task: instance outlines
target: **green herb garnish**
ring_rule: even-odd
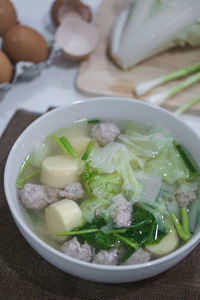
[[[153,215],[144,209],[135,207],[134,206],[133,221],[130,227],[116,228],[111,219],[105,219],[102,217],[95,219],[93,219],[91,223],[87,223],[77,228],[72,231],[64,232],[59,232],[55,234],[58,236],[77,236],[78,240],[82,243],[86,242],[96,248],[104,250],[109,250],[113,247],[119,247],[119,245],[123,245],[130,250],[126,254],[123,258],[123,262],[136,250],[140,247],[144,247],[146,244],[150,244],[157,243],[165,236],[166,232],[160,232],[158,225]]]
[[[16,182],[17,188],[19,189],[23,188],[24,183],[28,180],[35,176],[35,175],[39,174],[40,170],[36,170],[26,176],[22,178],[18,178]]]
[[[69,154],[68,150],[58,137],[54,134],[51,134],[50,136],[60,147],[66,154]]]
[[[90,120],[86,121],[90,124],[95,123],[100,123],[100,120],[96,119],[92,120]]]
[[[75,150],[70,143],[66,137],[63,136],[60,138],[59,139],[64,146],[73,157],[76,158],[78,157],[78,155]]]
[[[23,162],[22,167],[21,166],[20,172],[18,177],[21,178],[26,170],[30,164],[30,155],[28,155]]]
[[[85,152],[82,157],[82,160],[87,160],[88,157],[93,147],[95,142],[92,140],[88,143],[88,144]]]

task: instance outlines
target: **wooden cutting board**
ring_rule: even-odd
[[[95,24],[100,34],[100,38],[96,49],[90,57],[85,61],[81,63],[76,81],[77,88],[83,93],[87,95],[94,96],[100,95],[107,96],[123,96],[131,98],[139,98],[134,95],[134,87],[139,83],[166,74],[175,70],[200,61],[200,48],[192,49],[191,48],[183,49],[177,48],[166,52],[150,59],[149,59],[127,71],[122,71],[109,59],[108,52],[109,42],[113,24],[122,8],[125,0],[104,0],[99,9],[96,17]],[[200,84],[199,82],[166,102],[163,106],[168,109],[173,111],[189,100],[200,92]],[[165,84],[164,86],[154,89],[153,93],[161,92],[175,85],[179,82],[174,80],[172,83]],[[200,115],[200,103],[198,103],[188,112]]]

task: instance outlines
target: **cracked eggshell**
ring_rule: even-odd
[[[8,0],[0,0],[0,36],[2,36],[7,29],[16,24],[17,24],[17,16],[15,8],[12,3]]]
[[[8,57],[7,57],[5,53],[3,53],[0,49],[0,84],[8,82],[10,82],[12,78],[13,74],[13,68],[11,62]]]
[[[91,12],[90,8],[79,0],[55,0],[51,8],[51,17],[55,26],[58,26],[67,15],[72,13],[74,12],[80,15],[85,21],[90,22],[91,20]]]
[[[48,56],[48,47],[46,42],[42,35],[35,30],[27,26],[19,25],[15,25],[8,29],[4,35],[3,44],[3,49],[10,58],[13,63],[16,63],[20,61],[27,61],[37,63],[41,62],[46,60]]]
[[[60,25],[57,30],[55,36],[55,40],[56,44],[63,52],[68,58],[75,60],[81,60],[86,58],[95,48],[97,44],[98,40],[98,33],[94,25],[86,22],[78,16],[73,15],[65,18]]]

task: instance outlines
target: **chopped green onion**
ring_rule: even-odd
[[[200,72],[197,73],[191,76],[185,80],[181,83],[177,85],[162,93],[152,95],[146,98],[147,101],[155,105],[160,105],[166,101],[166,100],[175,95],[183,90],[200,81]]]
[[[181,145],[179,144],[177,144],[176,147],[180,154],[183,160],[188,168],[191,172],[192,173],[196,173],[196,170],[191,160],[188,156],[187,150]]]
[[[55,134],[51,134],[50,136],[60,147],[66,154],[70,154],[69,153],[67,149],[60,140]]]
[[[182,114],[183,113],[189,109],[191,107],[200,101],[200,94],[198,95],[192,99],[190,100],[185,104],[175,111],[175,114],[178,115]]]
[[[127,238],[123,237],[120,235],[116,233],[113,234],[122,242],[126,244],[127,244],[133,248],[137,250],[138,248],[138,243],[134,243],[132,242]]]
[[[62,136],[63,137],[59,138],[60,141],[68,151],[75,159],[76,157],[77,159],[78,155],[75,150],[67,139],[66,137]]]
[[[82,157],[82,160],[87,160],[88,157],[90,153],[95,142],[92,140],[88,143],[88,144],[85,152]]]
[[[18,179],[16,182],[17,187],[20,189],[23,187],[24,182],[28,180],[36,175],[41,171],[38,170],[36,170],[34,171],[25,177],[23,178]]]
[[[148,92],[153,89],[153,88],[165,83],[166,83],[172,80],[177,79],[195,72],[199,70],[200,70],[200,63],[199,63],[192,65],[175,71],[166,75],[159,77],[149,81],[144,82],[136,86],[135,90],[136,94],[140,96]]]
[[[89,125],[90,124],[95,123],[99,123],[101,121],[99,120],[88,120]]]
[[[188,222],[188,218],[187,209],[186,207],[182,207],[180,210],[180,217],[183,229],[184,230],[186,234],[190,235]]]
[[[25,159],[23,163],[18,177],[20,177],[18,178],[22,177],[25,171],[30,164],[30,155],[28,155]]]
[[[191,235],[189,233],[185,232],[181,224],[178,219],[175,215],[176,214],[172,213],[170,214],[175,227],[178,234],[181,239],[185,241],[188,241]]]

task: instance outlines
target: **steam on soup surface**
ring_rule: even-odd
[[[162,130],[143,124],[130,121],[121,124],[92,120],[74,124],[66,128],[61,129],[40,141],[25,159],[19,172],[17,183],[18,193],[26,219],[34,232],[47,243],[66,254],[78,259],[93,263],[111,265],[124,265],[142,263],[166,255],[175,250],[190,239],[192,234],[197,230],[200,222],[199,178],[198,167],[189,153],[171,136]]]

